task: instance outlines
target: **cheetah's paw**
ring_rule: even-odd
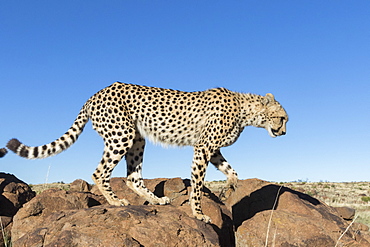
[[[211,223],[211,218],[209,216],[202,214],[196,214],[198,215],[194,215],[196,219],[203,221],[206,223]]]
[[[164,197],[158,198],[158,203],[159,205],[163,205],[170,204],[171,201],[170,198],[169,198],[165,196]]]
[[[120,205],[118,206],[126,206],[130,205],[129,201],[125,199],[119,199]]]

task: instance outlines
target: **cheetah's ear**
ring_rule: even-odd
[[[268,92],[262,100],[262,104],[266,105],[274,101],[275,101],[274,96],[273,94],[269,93]]]

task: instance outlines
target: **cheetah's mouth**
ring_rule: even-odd
[[[270,136],[274,138],[280,135],[279,132],[279,130],[274,129],[270,127],[268,130],[270,131],[268,131],[270,135]]]
[[[277,137],[277,133],[276,130],[272,129],[269,125],[267,128],[265,128],[268,132],[269,135],[274,138]]]
[[[271,137],[275,137],[274,138],[278,136],[285,135],[285,132],[283,131],[280,130],[282,129],[276,129],[278,130],[271,128],[269,128],[269,132]]]
[[[279,130],[271,129],[271,134],[275,137],[279,135],[279,133],[278,135]]]
[[[271,130],[271,136],[273,137],[277,137],[278,135],[276,131],[272,129]]]

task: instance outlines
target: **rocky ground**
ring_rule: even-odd
[[[188,180],[179,179],[181,178],[145,180],[146,186],[160,196],[166,195],[173,200],[170,206],[149,205],[126,186],[124,178],[112,178],[111,183],[118,196],[127,198],[132,205],[125,207],[110,206],[95,188],[81,180],[76,180],[71,185],[57,184],[64,188],[41,189],[37,194],[27,185],[12,175],[0,173],[0,215],[3,237],[3,247],[11,237],[12,246],[167,246],[307,246],[369,246],[369,229],[366,225],[356,222],[351,224],[354,212],[349,208],[336,208],[329,206],[321,200],[303,192],[303,188],[288,184],[280,185],[256,179],[240,180],[236,191],[226,193],[227,199],[221,201],[217,196],[223,183],[206,184],[202,201],[204,213],[212,217],[212,225],[193,219],[188,201],[190,185]],[[37,186],[32,187],[35,191]]]
[[[370,227],[370,182],[344,182],[340,183],[326,182],[295,182],[293,183],[284,183],[283,185],[293,189],[301,192],[306,193],[322,201],[331,206],[336,207],[348,207],[352,208],[356,210],[356,222],[363,223]]]
[[[370,182],[313,182],[297,181],[295,182],[281,182],[276,184],[278,184],[309,195],[320,200],[330,206],[335,207],[347,207],[355,209],[356,222],[362,223],[370,227]],[[207,187],[216,193],[218,193],[223,187],[226,182],[224,181],[214,181],[210,182],[206,182]]]

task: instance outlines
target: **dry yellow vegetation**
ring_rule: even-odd
[[[65,190],[69,190],[70,186],[70,184],[66,184],[62,182],[55,182],[57,183],[53,183],[37,184],[30,184],[31,189],[37,193],[35,194],[39,194],[43,191],[52,188],[56,188]]]
[[[307,194],[318,199],[323,202],[330,206],[337,207],[350,207],[355,209],[358,216],[355,222],[363,223],[370,226],[370,182],[301,182],[290,182],[288,183],[281,183],[282,185],[290,188]]]

